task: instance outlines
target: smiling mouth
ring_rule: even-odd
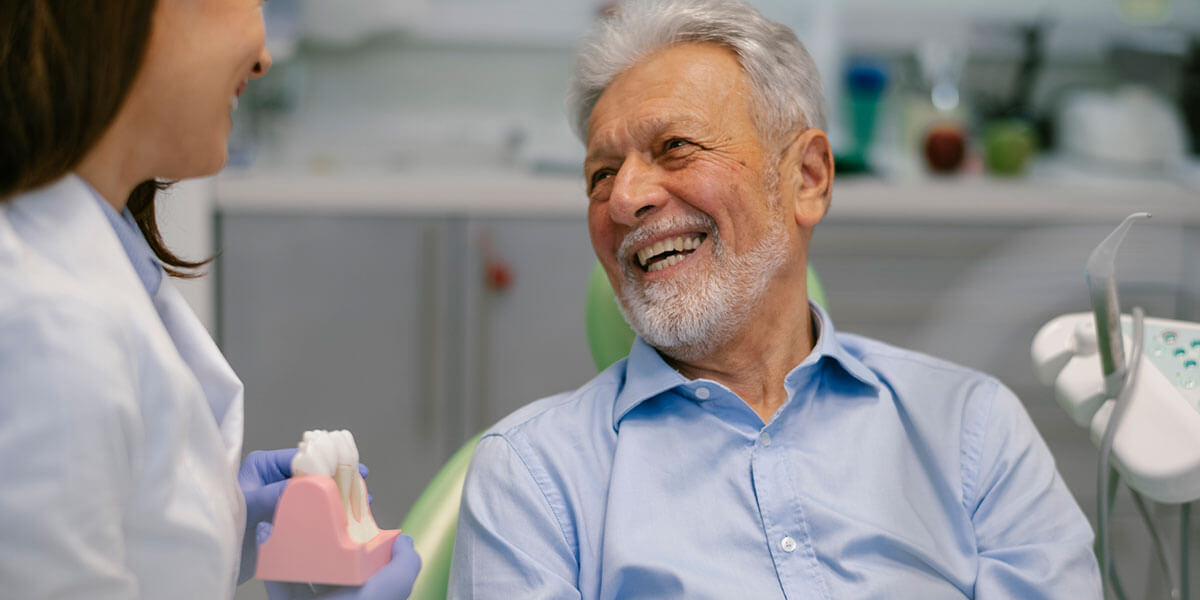
[[[662,240],[643,249],[637,253],[636,262],[646,273],[652,273],[675,265],[684,260],[686,256],[694,252],[703,242],[707,236],[704,232],[679,236]]]

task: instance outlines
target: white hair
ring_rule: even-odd
[[[680,43],[701,42],[717,44],[733,50],[751,83],[756,125],[764,141],[771,141],[803,128],[826,128],[825,107],[817,68],[809,53],[789,28],[764,18],[753,8],[739,0],[629,0],[621,4],[613,15],[598,22],[581,43],[567,98],[568,114],[578,136],[585,141],[592,110],[604,91],[619,74],[655,51]]]

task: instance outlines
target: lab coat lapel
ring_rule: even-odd
[[[181,357],[198,379],[218,425],[228,453],[228,458],[234,466],[239,463],[243,439],[244,412],[243,401],[243,385],[234,372],[204,327],[178,291],[169,280],[164,279],[153,303]]]

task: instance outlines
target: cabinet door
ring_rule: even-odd
[[[220,219],[219,339],[227,357],[246,385],[246,450],[294,447],[304,429],[348,429],[354,433],[362,461],[372,469],[367,485],[374,496],[373,513],[381,527],[394,528],[450,452],[451,411],[438,378],[446,348],[438,330],[447,317],[442,307],[445,221],[384,216],[225,213]]]
[[[532,217],[528,216],[475,218],[467,222],[465,245],[469,250],[462,273],[466,308],[464,359],[470,366],[464,388],[466,419],[469,429],[480,430],[525,404],[542,397],[576,388],[597,374],[589,353],[584,324],[584,302],[589,275],[595,261],[583,215],[576,218]],[[506,268],[512,277],[507,286],[488,280],[489,261],[494,268]]]

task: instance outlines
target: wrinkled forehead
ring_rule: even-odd
[[[751,83],[735,54],[726,47],[708,43],[686,43],[663,48],[638,61],[612,79],[591,108],[588,118],[584,141],[588,148],[612,143],[617,138],[625,139],[653,137],[671,129],[685,130],[716,123],[733,117],[750,116]]]

